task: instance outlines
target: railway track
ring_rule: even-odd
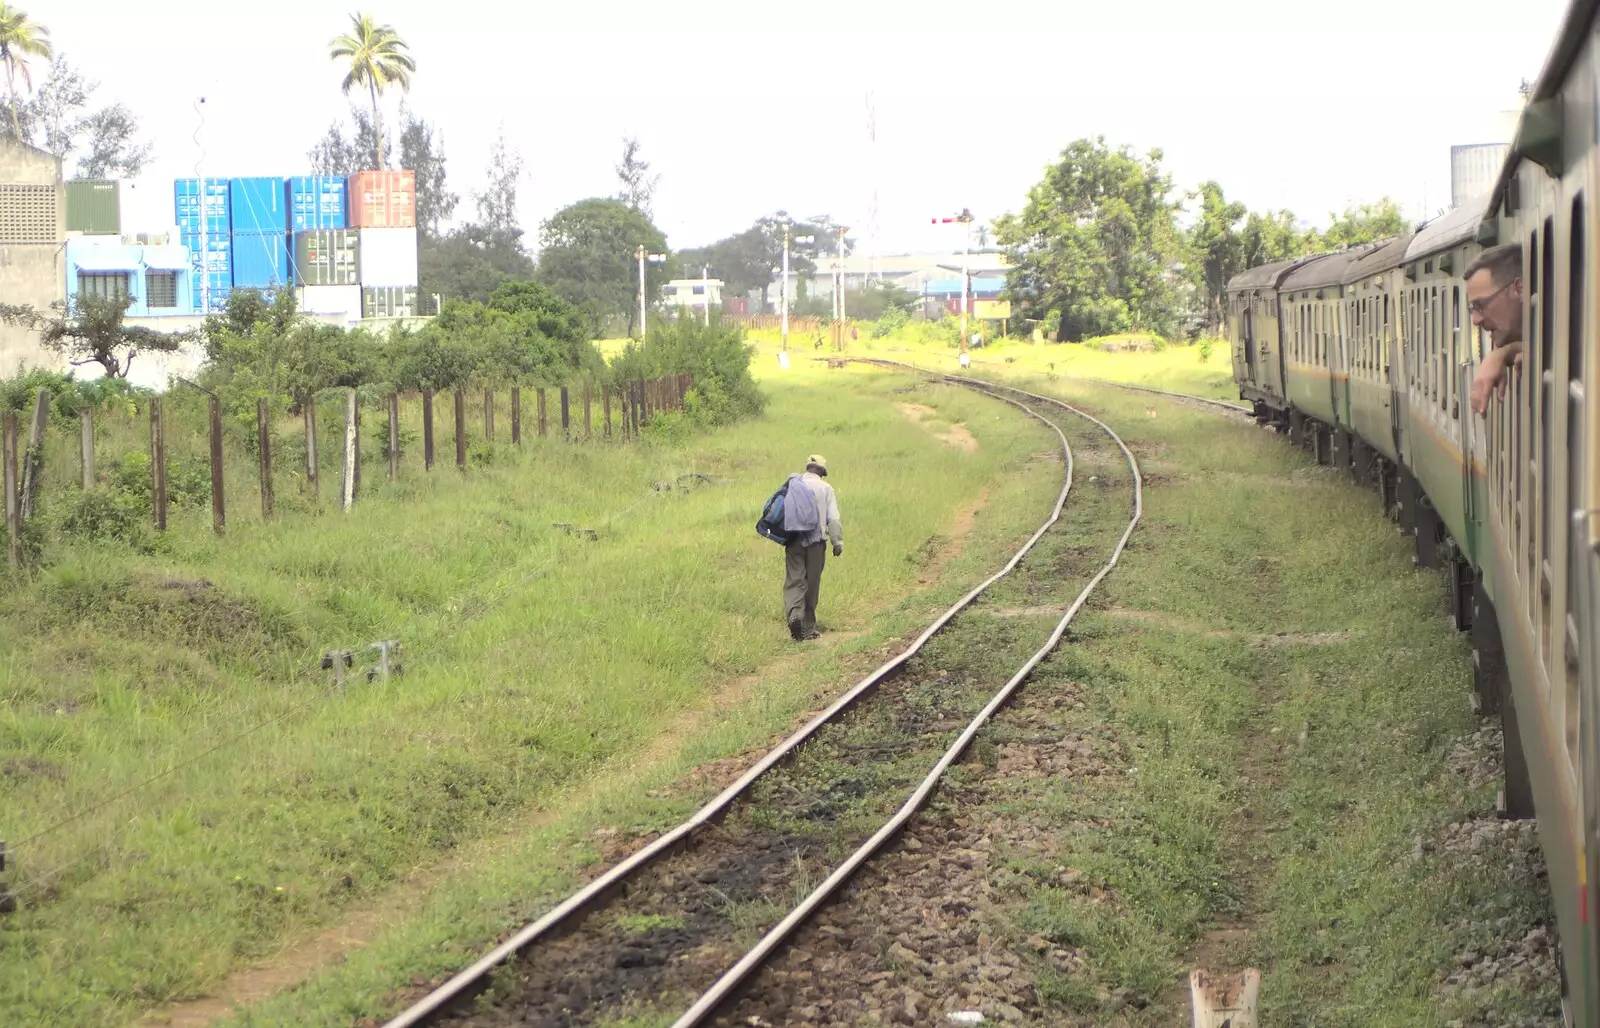
[[[993,716],[1052,652],[1100,582],[1115,568],[1142,513],[1142,486],[1136,457],[1110,427],[1066,403],[990,382],[936,375],[937,381],[985,392],[1043,422],[1059,439],[1065,479],[1050,515],[1003,567],[939,616],[906,649],[861,680],[682,823],[658,836],[387,1023],[387,1028],[427,1025],[569,1025],[648,1015],[654,1024],[681,1009],[673,1028],[709,1023],[803,924],[910,821]],[[1028,597],[1030,616],[987,619],[985,603],[1003,591]],[[1074,492],[1074,474],[1092,466],[1094,488]],[[1078,497],[1073,518],[1062,519],[1070,495]],[[881,367],[920,371],[891,361],[871,361]]]

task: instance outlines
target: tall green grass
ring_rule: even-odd
[[[116,541],[47,540],[39,574],[11,579],[0,608],[0,768],[7,791],[0,836],[12,842],[24,904],[0,933],[0,1021],[33,1025],[111,1025],[148,1006],[201,993],[231,970],[385,889],[400,873],[562,797],[587,778],[653,737],[717,686],[792,650],[780,613],[781,552],[752,531],[761,502],[811,452],[827,455],[843,509],[847,552],[827,568],[821,618],[829,628],[873,629],[875,612],[913,585],[930,545],[1002,470],[1016,471],[1041,444],[1039,429],[994,402],[946,388],[934,401],[945,419],[965,421],[982,446],[961,454],[902,416],[893,401],[931,399],[903,380],[864,372],[794,371],[775,392],[766,418],[714,434],[612,447],[533,439],[529,396],[524,448],[485,447],[466,475],[444,465],[425,475],[413,453],[398,484],[368,470],[363,497],[351,513],[280,502],[281,517],[265,523],[236,498],[226,537],[212,535],[208,506],[176,508],[168,535],[151,555]],[[383,638],[405,646],[404,676],[371,684],[358,674],[337,690],[318,663],[325,650],[355,649],[358,673]],[[654,489],[693,472],[715,480],[692,488]],[[594,541],[551,528],[554,522],[596,530]]]

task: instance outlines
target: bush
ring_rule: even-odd
[[[740,419],[759,415],[764,409],[766,399],[749,372],[753,348],[745,342],[743,329],[714,320],[708,327],[693,317],[680,317],[653,325],[643,345],[631,342],[612,365],[613,374],[619,381],[637,381],[688,372],[693,378],[693,386],[685,403],[685,412],[698,426],[726,425]]]

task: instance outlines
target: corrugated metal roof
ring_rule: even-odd
[[[961,280],[956,278],[932,280],[927,283],[924,290],[924,295],[958,295],[962,292]],[[987,292],[1000,292],[1006,288],[1006,278],[985,278],[973,277],[970,290],[972,293]]]
[[[1341,284],[1351,284],[1368,277],[1382,273],[1400,265],[1406,261],[1407,247],[1415,237],[1415,233],[1408,233],[1378,243],[1360,254],[1348,264]]]
[[[1459,208],[1427,224],[1414,235],[1405,255],[1405,261],[1415,260],[1458,245],[1474,238],[1485,211],[1485,202],[1481,200],[1470,205]]]
[[[1284,291],[1322,287],[1332,285],[1341,285],[1347,272],[1355,261],[1377,247],[1373,243],[1330,254],[1293,271],[1279,283],[1279,288]]]
[[[1275,288],[1286,274],[1308,262],[1318,260],[1327,255],[1315,255],[1263,265],[1243,271],[1228,282],[1227,290],[1234,291],[1262,288]]]

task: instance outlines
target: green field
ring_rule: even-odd
[[[0,605],[0,780],[8,791],[0,832],[12,849],[24,908],[0,923],[0,1023],[58,1026],[207,1023],[240,1005],[231,1025],[340,1025],[393,1012],[411,987],[454,972],[594,870],[704,801],[726,772],[882,659],[886,648],[996,568],[1045,516],[1060,486],[1054,436],[1007,405],[862,366],[834,369],[797,350],[787,373],[764,337],[753,367],[771,402],[759,422],[632,445],[537,440],[476,448],[469,470],[423,473],[413,456],[396,485],[374,474],[354,512],[319,512],[284,479],[280,518],[264,523],[245,499],[220,540],[202,503],[175,508],[170,537],[143,555],[120,543],[45,537],[39,573],[12,577]],[[1086,971],[1069,979],[1035,968],[1040,1023],[1172,1024],[1171,986],[1217,926],[1243,931],[1233,950],[1207,956],[1265,967],[1267,1007],[1284,1023],[1411,1024],[1427,1011],[1525,1013],[1547,1007],[1546,982],[1445,1002],[1437,986],[1466,951],[1482,952],[1486,918],[1536,924],[1547,899],[1511,865],[1411,859],[1414,847],[1492,805],[1493,781],[1463,782],[1453,769],[1459,742],[1478,727],[1465,708],[1469,654],[1444,620],[1437,576],[1418,574],[1375,501],[1265,432],[1160,400],[1081,382],[1102,377],[1227,398],[1225,354],[1178,346],[1147,354],[1019,343],[983,349],[975,369],[1088,404],[1129,437],[1147,472],[1147,522],[1072,640],[1029,689],[1074,683],[1087,705],[1061,713],[1064,730],[1104,733],[1128,756],[1118,777],[996,796],[996,822],[1022,820],[1058,839],[1044,868],[1035,852],[1009,851],[998,826],[993,932],[1081,949]],[[796,648],[780,623],[780,552],[752,531],[761,501],[811,451],[827,455],[843,509],[847,549],[824,579],[821,644]],[[386,638],[405,646],[403,677],[334,687],[320,654]],[[854,351],[954,371],[954,352],[881,339]],[[1112,898],[1089,906],[1049,876],[1070,863]],[[49,459],[70,479],[71,442]],[[593,541],[551,528],[554,522],[597,531]]]
[[[1038,429],[979,397],[952,395],[937,421],[963,420],[982,445],[969,454],[935,438],[936,423],[913,424],[893,406],[903,382],[856,372],[794,375],[761,421],[675,445],[599,446],[533,440],[519,453],[504,445],[466,472],[412,469],[399,485],[378,488],[350,514],[290,511],[271,523],[242,516],[222,540],[211,535],[208,508],[182,507],[160,552],[142,557],[121,544],[46,540],[42,573],[10,583],[0,618],[0,753],[8,795],[3,827],[25,903],[1,936],[0,1020],[13,1024],[112,1025],[143,1008],[206,992],[230,971],[380,893],[401,874],[543,808],[661,734],[679,730],[679,716],[723,685],[792,651],[779,611],[780,551],[752,531],[762,501],[812,451],[828,456],[843,500],[848,547],[826,580],[823,623],[875,639],[876,613],[905,594],[961,509],[1039,446]],[[405,675],[386,684],[357,680],[336,691],[318,659],[327,649],[352,648],[363,668],[369,643],[390,638],[405,646]],[[758,690],[762,714],[702,745],[702,757],[752,742],[810,697],[808,691]],[[652,487],[694,472],[714,481],[663,492]],[[597,530],[597,542],[553,530],[556,522]],[[836,660],[836,647],[822,647],[811,660]]]

